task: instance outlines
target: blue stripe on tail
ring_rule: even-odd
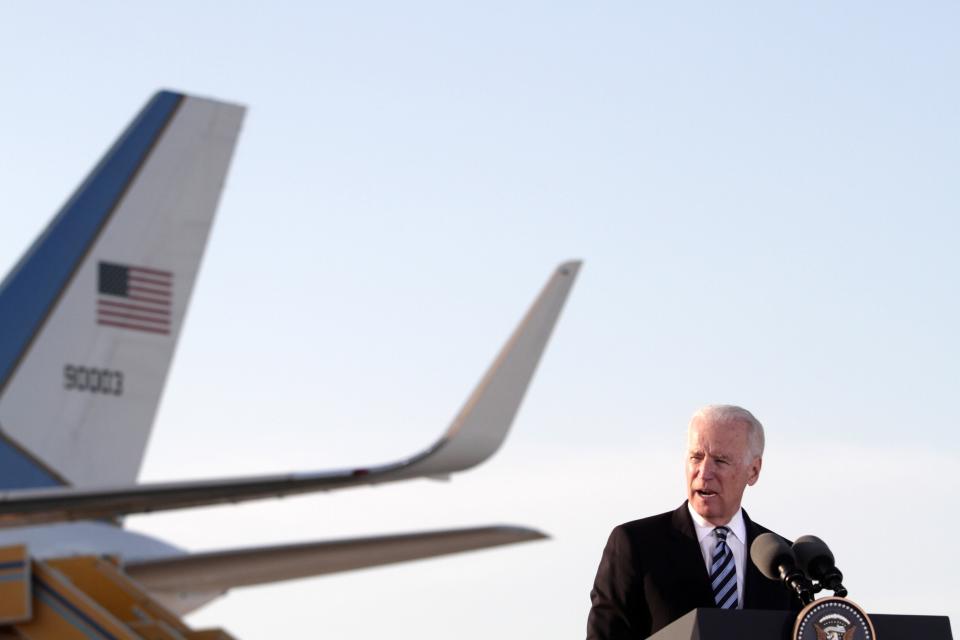
[[[4,437],[0,435],[0,489],[4,490],[63,486],[65,482],[27,454],[7,441]]]

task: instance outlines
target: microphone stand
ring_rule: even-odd
[[[799,598],[804,605],[810,604],[814,599],[815,590],[813,585],[800,570],[795,567],[788,567],[788,565],[782,564],[778,567],[782,582],[792,591],[796,593]]]

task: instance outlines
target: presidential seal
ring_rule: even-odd
[[[860,607],[851,601],[840,597],[829,597],[814,601],[806,606],[798,615],[792,636],[793,640],[876,640],[876,635],[869,617]]]

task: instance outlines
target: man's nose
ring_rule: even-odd
[[[710,459],[704,459],[701,465],[700,472],[701,478],[705,480],[712,479],[715,474],[716,466]]]

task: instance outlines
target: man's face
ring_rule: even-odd
[[[740,507],[742,496],[746,486],[754,484],[758,480],[762,459],[749,454],[748,426],[742,422],[736,421],[716,422],[699,419],[691,423],[688,432],[688,446],[686,467],[688,500],[695,511],[710,523],[718,526],[727,524]]]

